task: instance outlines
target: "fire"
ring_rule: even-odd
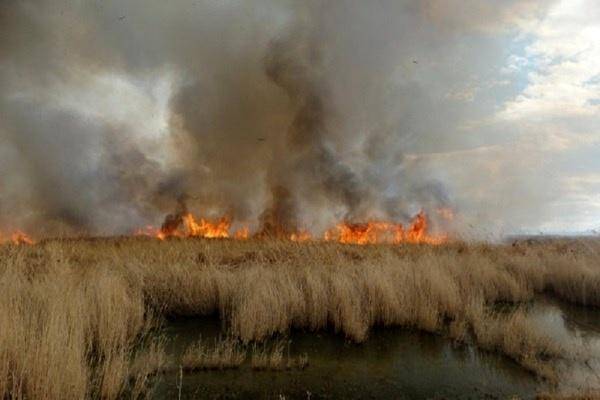
[[[342,243],[363,245],[384,243],[391,244],[411,243],[416,244],[441,244],[447,241],[447,237],[442,235],[434,235],[429,233],[429,223],[426,214],[422,211],[415,216],[409,226],[405,227],[399,223],[384,221],[370,221],[363,223],[357,223],[343,222],[325,232],[322,240]],[[218,239],[232,238],[238,240],[248,239],[251,235],[248,228],[244,226],[236,231],[232,230],[231,218],[224,216],[215,220],[201,218],[197,219],[193,214],[187,212],[179,215],[169,216],[160,230],[150,226],[137,230],[136,235],[150,236],[163,240],[169,237],[178,237],[182,238],[191,237]],[[299,230],[283,237],[295,242],[305,242],[319,240],[306,230]],[[439,216],[445,219],[452,214],[450,210]],[[438,209],[438,214],[442,213]]]
[[[322,238],[316,237],[306,230],[299,230],[281,235],[280,238],[296,242],[323,241],[362,245],[383,243],[392,244],[410,243],[415,244],[425,243],[435,245],[445,243],[449,238],[445,235],[437,235],[429,233],[429,222],[426,213],[421,211],[414,217],[409,226],[405,227],[401,223],[374,220],[362,223],[343,222],[325,232]],[[174,215],[169,215],[165,220],[161,228],[147,226],[136,231],[134,235],[151,237],[164,240],[170,237],[188,238],[193,237],[215,239],[226,239],[245,240],[251,237],[250,229],[246,225],[236,230],[232,229],[232,219],[226,215],[217,219],[197,218],[190,212],[185,211]],[[17,230],[10,234],[4,236],[0,231],[0,244],[31,245],[36,243],[31,237],[22,231]],[[447,221],[454,219],[454,212],[450,209],[436,209],[437,217]],[[260,234],[256,233],[252,237],[261,238]]]
[[[298,232],[290,234],[290,240],[296,242],[304,242],[312,240],[312,235],[308,232],[303,230]]]
[[[364,223],[350,223],[346,222],[338,224],[335,228],[327,231],[324,238],[328,241],[336,241],[347,244],[360,244],[393,243],[403,236],[403,228],[401,224],[392,223],[381,221],[371,221]]]
[[[15,245],[32,245],[36,243],[30,236],[25,233],[18,230],[7,236],[0,234],[0,245],[2,244],[11,243]]]
[[[196,219],[192,213],[187,213],[178,218],[170,220],[158,229],[152,226],[148,226],[135,232],[136,236],[148,236],[157,238],[161,240],[171,237],[178,237],[183,238],[190,237],[211,238],[222,239],[232,237],[239,240],[247,239],[249,236],[249,228],[243,227],[235,232],[231,233],[231,219],[225,216],[217,220],[211,220],[203,218]]]
[[[361,245],[383,243],[397,244],[404,243],[415,243],[440,244],[448,240],[445,236],[436,236],[428,233],[428,223],[427,218],[424,212],[420,212],[415,217],[408,228],[405,230],[402,224],[383,221],[372,221],[364,223],[350,223],[346,222],[338,224],[335,228],[327,231],[324,238],[327,241],[336,241],[347,244],[357,244]]]
[[[413,220],[411,226],[407,231],[404,237],[404,241],[411,243],[418,243],[439,244],[444,242],[448,239],[444,236],[435,236],[427,234],[428,228],[428,221],[426,216],[424,212],[420,212]]]
[[[236,231],[233,236],[235,239],[242,240],[248,239],[249,235],[249,231],[248,227],[242,227],[242,228]]]
[[[197,221],[191,213],[189,213],[183,217],[184,226],[188,236],[194,237],[215,238],[229,238],[229,231],[231,224],[230,220],[228,218],[224,217],[217,221],[213,222],[203,219]]]

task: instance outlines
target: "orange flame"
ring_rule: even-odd
[[[217,221],[213,222],[201,218],[198,222],[190,212],[183,217],[184,228],[187,234],[184,236],[211,238],[229,238],[229,230],[231,225],[230,221],[226,216]]]
[[[11,243],[15,245],[32,245],[36,243],[30,236],[25,233],[21,231],[17,230],[12,233],[12,234],[5,236],[0,233],[0,245],[2,244]]]
[[[302,230],[297,232],[290,235],[290,240],[296,242],[304,242],[312,240],[312,235],[307,231]]]
[[[364,223],[350,223],[346,222],[339,224],[333,229],[328,230],[323,238],[327,241],[336,241],[347,244],[356,244],[363,245],[367,244],[386,243],[399,244],[404,242],[417,244],[419,243],[436,244],[440,244],[447,241],[447,237],[443,236],[436,236],[428,233],[428,223],[427,218],[424,212],[420,212],[415,217],[406,231],[402,224],[383,221],[372,221]]]
[[[233,237],[238,240],[244,240],[248,239],[249,235],[249,231],[248,227],[242,227],[234,233]]]
[[[322,239],[326,241],[331,241],[346,244],[356,244],[360,245],[384,243],[393,244],[409,243],[440,244],[447,242],[448,238],[444,235],[435,235],[428,233],[429,226],[427,216],[423,211],[415,216],[410,225],[406,229],[402,224],[386,221],[371,221],[363,223],[354,223],[344,222],[339,224],[335,227],[326,231]],[[163,240],[169,237],[193,237],[222,239],[231,238],[238,240],[248,239],[251,235],[247,226],[232,232],[231,227],[231,218],[225,216],[217,220],[211,220],[203,218],[197,219],[190,213],[186,213],[181,218],[179,224],[173,227],[159,229],[149,226],[139,230],[134,234],[153,237]],[[304,242],[318,240],[305,230],[299,230],[285,237],[293,242]],[[443,219],[451,215],[451,211],[444,211]]]
[[[138,229],[134,234],[137,236],[145,236],[154,237],[163,240],[169,237],[178,237],[183,238],[190,237],[213,238],[228,238],[232,237],[239,240],[247,239],[249,236],[249,228],[243,227],[230,234],[231,222],[230,218],[225,216],[215,221],[202,218],[198,220],[191,213],[187,213],[181,217],[181,225],[174,228],[165,229],[167,228],[158,229],[152,226],[148,226],[142,229]]]
[[[425,214],[422,210],[420,213],[415,216],[410,227],[406,233],[404,241],[411,243],[416,243],[439,244],[443,243],[447,241],[447,236],[437,236],[431,235],[427,233],[428,229],[428,221]]]
[[[395,242],[398,237],[402,237],[403,228],[401,224],[392,223],[381,221],[371,221],[364,223],[352,223],[344,222],[339,224],[333,229],[328,230],[325,234],[325,240],[330,241],[336,241],[347,244],[361,244],[359,245],[391,242]]]

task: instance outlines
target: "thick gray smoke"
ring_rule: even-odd
[[[37,234],[79,233],[106,234],[126,232],[147,224],[160,224],[167,213],[182,207],[206,216],[227,215],[266,233],[299,229],[321,231],[336,221],[384,218],[405,221],[422,208],[458,207],[443,174],[428,168],[413,154],[450,150],[461,140],[446,130],[467,110],[445,102],[452,83],[472,75],[499,61],[498,44],[482,41],[469,43],[472,51],[464,53],[464,37],[480,28],[482,14],[490,22],[485,26],[500,29],[515,1],[505,1],[479,11],[462,1],[449,9],[440,1],[241,1],[61,1],[7,0],[0,7],[0,228],[25,228]],[[457,69],[456,57],[466,57]]]

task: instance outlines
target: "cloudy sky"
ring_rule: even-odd
[[[477,74],[448,92],[449,98],[477,107],[484,103],[491,105],[483,114],[461,120],[453,127],[459,135],[465,135],[480,143],[451,152],[427,156],[439,159],[441,169],[445,163],[451,164],[450,173],[460,175],[450,180],[457,183],[457,195],[474,196],[463,203],[478,202],[472,206],[486,213],[481,204],[498,200],[504,211],[498,215],[509,227],[531,231],[575,232],[598,228],[600,224],[600,40],[600,3],[583,0],[562,0],[552,2],[538,12],[530,13],[525,4],[515,3],[504,26],[493,27],[481,26],[481,33],[501,42],[504,48],[502,60],[491,68],[489,75]],[[488,182],[474,193],[468,184],[471,173],[476,175],[475,182]],[[464,168],[465,163],[474,169]]]
[[[404,202],[407,214],[435,200],[456,209],[458,230],[488,236],[522,233],[588,232],[600,228],[600,3],[594,0],[506,0],[498,1],[454,0],[341,2],[330,5],[316,1],[147,1],[8,1],[0,5],[0,226],[25,228],[49,221],[58,227],[80,225],[91,231],[119,232],[159,220],[173,203],[161,195],[177,175],[179,188],[205,199],[224,202],[243,218],[260,215],[269,192],[264,181],[303,161],[334,159],[336,171],[361,183],[355,192],[340,186],[341,194],[323,189],[323,196],[306,195],[307,190],[341,180],[322,171],[301,171],[278,180],[311,183],[294,193],[308,222],[318,207],[331,208],[335,198],[364,193],[379,205],[375,213],[382,213],[389,198]],[[318,125],[327,132],[316,141],[320,151],[278,164],[276,152],[294,158],[299,148],[283,150],[286,133],[302,113],[302,105],[315,99],[308,92],[325,101],[328,117]],[[277,42],[293,43],[275,63],[284,76],[271,77],[268,63]],[[333,211],[322,218],[342,215]]]

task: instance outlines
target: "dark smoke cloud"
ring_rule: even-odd
[[[480,57],[493,61],[496,50],[487,43],[475,43],[477,56],[461,70],[443,68],[462,46],[451,35],[460,35],[458,24],[467,31],[480,29],[478,18],[455,23],[461,8],[447,10],[436,1],[309,2],[253,1],[93,1],[81,3],[23,0],[0,3],[0,88],[0,227],[20,226],[47,234],[59,232],[118,233],[161,220],[169,212],[183,208],[211,217],[227,213],[236,221],[248,222],[267,233],[305,228],[320,230],[341,219],[390,218],[406,220],[422,207],[433,208],[453,203],[443,182],[405,154],[412,152],[442,150],[456,141],[444,132],[449,124],[455,123],[465,110],[442,102],[450,80],[463,78],[482,68]],[[164,130],[150,134],[145,131],[158,111],[164,110]],[[509,18],[505,12],[494,13],[490,5],[484,13],[499,29]],[[513,8],[515,1],[496,5],[498,12]],[[161,79],[167,82],[168,90],[155,95]]]

